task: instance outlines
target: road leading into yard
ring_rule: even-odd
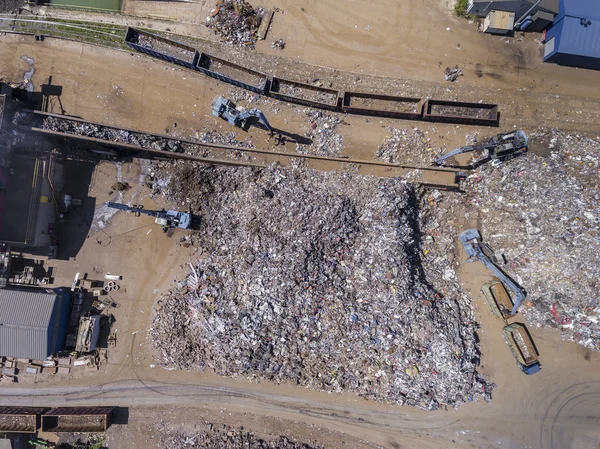
[[[143,407],[169,405],[188,408],[201,407],[250,413],[270,418],[280,418],[317,424],[387,447],[417,447],[424,448],[457,447],[454,442],[462,447],[497,447],[555,449],[595,447],[600,438],[600,383],[596,374],[600,368],[599,354],[585,354],[581,347],[571,343],[557,341],[551,333],[536,332],[536,341],[543,356],[543,370],[535,376],[527,377],[521,374],[513,363],[504,367],[507,376],[500,376],[498,388],[491,403],[468,404],[455,411],[427,413],[410,408],[387,406],[347,395],[329,395],[288,386],[263,385],[240,380],[224,379],[204,380],[198,385],[196,374],[156,369],[139,371],[139,378],[94,385],[2,389],[1,405],[55,406],[110,405],[128,407]],[[511,362],[508,351],[498,351],[499,363]],[[155,382],[154,378],[169,379]],[[90,385],[94,378],[87,378]]]

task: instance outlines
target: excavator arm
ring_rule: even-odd
[[[244,112],[239,115],[248,114],[249,117],[252,116],[257,118],[259,122],[260,122],[268,129],[271,134],[273,134],[273,129],[269,123],[269,122],[266,117],[260,109],[253,108],[248,111],[249,112]]]
[[[497,276],[506,287],[515,294],[514,304],[510,314],[515,315],[518,311],[518,309],[526,297],[526,291],[519,285],[506,273],[497,265],[493,261],[490,257],[485,254],[480,243],[481,239],[481,235],[477,229],[469,229],[459,234],[459,238],[465,249],[466,253],[469,258],[476,258],[482,261],[486,267],[488,269]]]
[[[527,146],[528,140],[526,135],[521,129],[507,133],[499,134],[485,142],[478,145],[470,145],[461,147],[451,151],[434,161],[434,165],[440,166],[444,165],[446,160],[452,157],[463,153],[488,150],[488,153],[483,155],[478,158],[474,156],[474,161],[468,165],[471,169],[490,159],[503,159],[513,157],[527,151]]]
[[[434,163],[435,165],[439,166],[443,165],[445,160],[449,159],[449,158],[463,153],[475,151],[476,149],[481,148],[471,145],[467,146],[466,146],[458,148],[444,155],[437,159]]]

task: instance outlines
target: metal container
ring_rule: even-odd
[[[422,110],[423,106],[421,98],[401,97],[367,93],[346,91],[343,95],[342,110],[347,113],[385,117],[389,117],[410,120],[420,120],[422,116]]]
[[[202,52],[196,70],[200,71],[208,76],[250,91],[260,94],[265,94],[267,86],[268,76],[265,74],[220,58]]]
[[[498,105],[492,104],[474,103],[427,99],[424,104],[423,109],[423,118],[429,121],[464,124],[491,126],[498,126],[500,115],[498,111]]]
[[[315,86],[299,82],[287,80],[282,78],[273,77],[271,81],[269,93],[271,97],[281,100],[304,105],[317,108],[332,110],[337,110],[341,109],[340,105],[341,101],[339,91],[332,89]]]
[[[163,60],[195,70],[200,58],[200,53],[194,48],[176,41],[171,40],[163,37],[137,29],[129,27],[127,29],[124,41],[129,46],[138,51]]]

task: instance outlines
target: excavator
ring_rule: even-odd
[[[472,152],[473,154],[472,160],[465,166],[460,167],[463,168],[473,169],[491,160],[493,166],[504,160],[519,156],[527,152],[528,139],[525,133],[521,130],[499,134],[482,144],[464,146],[456,149],[435,160],[434,165],[440,166],[444,166],[449,158],[463,153]]]
[[[275,133],[274,132],[263,112],[256,108],[246,109],[237,106],[232,101],[221,96],[216,96],[211,105],[212,115],[218,117],[225,119],[227,122],[244,130],[247,131],[253,121],[262,123],[263,126],[269,131],[271,136]]]
[[[160,225],[165,233],[170,228],[190,229],[192,222],[192,217],[190,213],[174,211],[175,210],[162,210],[158,211],[154,210],[147,210],[140,206],[129,206],[121,203],[107,202],[106,206],[110,208],[121,210],[128,212],[132,212],[137,216],[143,214],[155,217],[155,223]]]
[[[487,269],[491,271],[506,287],[514,293],[514,304],[510,312],[506,310],[507,302],[499,303],[495,304],[500,310],[501,315],[506,318],[516,315],[519,307],[527,295],[526,291],[499,267],[495,259],[493,251],[488,245],[481,242],[481,235],[477,229],[469,229],[459,234],[459,238],[464,248],[469,259],[468,261],[472,261],[477,259],[483,262]]]

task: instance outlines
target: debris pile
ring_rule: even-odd
[[[377,150],[377,157],[386,162],[391,163],[400,163],[409,165],[424,166],[429,166],[435,158],[433,152],[431,145],[431,139],[427,137],[425,133],[417,128],[409,129],[398,129],[390,127],[388,130],[389,134]]]
[[[314,109],[306,109],[305,113],[309,121],[309,129],[304,135],[313,141],[310,146],[302,145],[297,145],[297,152],[304,154],[314,154],[331,157],[339,157],[341,153],[343,138],[337,131],[338,126],[343,123],[338,115]]]
[[[215,151],[201,145],[203,143],[234,146],[246,148],[253,148],[252,140],[237,141],[235,133],[220,133],[215,131],[196,133],[195,138],[199,145],[155,135],[111,128],[104,126],[67,120],[51,117],[46,117],[43,122],[42,128],[48,130],[88,137],[119,143],[133,145],[146,149],[175,152],[180,152],[205,157],[214,156]],[[237,150],[228,151],[228,156],[236,159],[249,157]],[[15,115],[18,124],[21,119]]]
[[[193,434],[180,430],[169,429],[165,423],[161,424],[159,429],[161,436],[161,447],[172,449],[213,449],[217,448],[238,449],[325,449],[321,445],[311,442],[300,442],[285,436],[266,440],[247,430],[242,427],[238,428],[221,424],[214,424],[204,421]]]
[[[600,250],[600,193],[598,181],[600,173],[600,141],[567,135],[555,131],[550,133],[530,136],[530,154],[497,167],[485,166],[469,177],[467,187],[472,204],[481,209],[483,237],[497,251],[505,254],[509,262],[508,271],[517,274],[516,280],[527,289],[530,308],[522,306],[521,310],[530,323],[561,328],[564,336],[592,349],[600,350]]]
[[[447,405],[455,407],[468,400],[488,396],[491,386],[478,374],[479,355],[470,303],[451,273],[440,272],[446,258],[440,254],[426,264],[422,264],[421,227],[425,220],[420,214],[418,191],[396,179],[367,177],[346,173],[322,173],[298,167],[291,169],[227,169],[175,164],[170,171],[163,167],[161,176],[172,175],[171,195],[175,201],[187,201],[202,214],[198,243],[204,256],[194,264],[188,279],[181,288],[161,298],[155,310],[150,336],[162,364],[187,369],[211,368],[220,375],[267,379],[275,382],[290,381],[316,389],[336,392],[352,391],[366,398],[433,409]]]
[[[461,70],[457,65],[453,68],[447,67],[445,70],[445,80],[448,81],[452,82],[456,81],[459,77],[463,75]]]
[[[138,132],[132,132],[83,122],[79,122],[52,117],[46,117],[43,122],[42,129],[105,140],[126,144],[135,145],[143,148],[163,151],[184,152],[180,141]]]
[[[0,2],[0,13],[12,13],[17,11],[20,7],[24,6],[24,2],[21,0],[2,0],[2,2]]]
[[[282,50],[284,49],[286,44],[284,40],[283,42],[283,39],[278,39],[272,43],[272,48],[276,48]]]
[[[261,22],[261,18],[262,8],[255,9],[247,2],[243,0],[218,0],[216,6],[212,11],[206,22],[206,26],[212,29],[220,37],[222,41],[235,45],[244,46],[253,46],[257,40],[256,33]]]

